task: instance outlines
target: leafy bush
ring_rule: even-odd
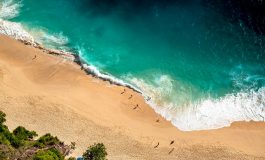
[[[36,143],[33,145],[36,147],[43,147],[49,145],[53,145],[62,143],[62,141],[61,143],[57,137],[53,137],[52,135],[48,133],[49,134],[46,134],[38,139]]]
[[[56,149],[54,148],[50,148],[52,149],[38,151],[35,155],[34,154],[33,160],[64,160],[64,158],[62,154]]]
[[[16,128],[13,132],[13,133],[14,134],[10,133],[10,137],[9,140],[12,146],[16,148],[18,148],[24,145],[25,145],[25,144],[28,140],[32,140],[33,138],[33,137],[37,136],[36,132],[34,131],[29,131],[23,127],[20,126]]]
[[[9,134],[11,134],[6,126],[2,125],[0,125],[0,144],[4,144],[9,145],[10,144],[9,137],[11,137],[11,135]]]
[[[17,148],[22,145],[21,141],[20,141],[9,131],[8,127],[2,124],[1,126],[0,124],[0,144],[4,144],[9,145],[10,143],[13,147]]]
[[[13,132],[13,133],[18,139],[23,140],[31,140],[38,135],[37,134],[35,131],[29,131],[23,127],[20,126],[16,128]]]
[[[0,124],[2,124],[6,121],[5,116],[6,118],[6,114],[4,112],[0,111]]]
[[[0,144],[4,144],[8,145],[10,144],[10,140],[14,139],[13,138],[13,136],[10,132],[7,126],[3,124],[6,121],[5,116],[6,118],[6,114],[1,111],[0,112]]]
[[[99,144],[95,144],[89,147],[83,155],[84,160],[105,160],[107,155],[106,149],[103,143],[97,143]]]
[[[13,137],[10,141],[11,145],[15,148],[19,148],[19,147],[24,145],[25,144],[23,140],[18,139],[18,138],[13,136]]]
[[[11,143],[9,141],[3,133],[0,133],[0,145],[3,144],[8,145]]]

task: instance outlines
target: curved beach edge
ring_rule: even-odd
[[[157,114],[146,103],[142,95],[128,88],[125,93],[121,94],[124,88],[123,86],[109,85],[109,82],[103,81],[88,75],[84,73],[76,63],[64,59],[59,56],[54,56],[47,54],[43,54],[43,51],[23,44],[4,36],[0,36],[0,110],[4,111],[8,117],[7,125],[12,129],[19,125],[22,125],[31,130],[36,130],[40,135],[49,132],[68,143],[73,141],[76,142],[77,148],[73,155],[77,156],[82,154],[86,147],[95,142],[102,142],[106,145],[109,155],[109,159],[185,159],[199,159],[203,157],[205,159],[219,159],[225,157],[225,159],[252,159],[265,157],[264,153],[265,143],[265,123],[259,122],[237,122],[228,127],[220,129],[203,131],[184,132],[179,130],[170,123]],[[32,60],[36,54],[37,58]],[[134,95],[130,100],[130,95]],[[139,108],[135,108],[137,104]]]

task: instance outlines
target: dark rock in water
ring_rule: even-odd
[[[221,0],[203,0],[205,5],[212,7],[216,10],[220,12],[227,18],[231,21],[237,23],[243,23],[258,34],[265,35],[265,1],[263,0],[225,0],[227,1]]]

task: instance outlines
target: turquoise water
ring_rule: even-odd
[[[170,120],[179,128],[185,130],[218,128],[227,125],[236,120],[262,120],[265,107],[264,101],[265,71],[265,37],[257,34],[239,20],[231,22],[222,14],[209,7],[199,0],[165,2],[155,1],[125,1],[64,0],[55,0],[35,1],[31,0],[15,1],[8,1],[12,4],[21,4],[16,8],[19,13],[15,16],[5,19],[14,22],[21,23],[28,32],[32,34],[36,41],[42,43],[47,47],[71,51],[81,56],[87,63],[96,67],[102,72],[107,73],[139,88],[146,95],[151,97],[151,104],[155,110]],[[258,108],[252,115],[245,106],[238,103],[243,98],[250,100],[249,95],[260,97],[252,100],[247,107]],[[228,110],[234,111],[233,108],[241,108],[235,111],[235,118]],[[257,104],[257,99],[261,99],[261,103]],[[201,118],[204,116],[209,119]]]

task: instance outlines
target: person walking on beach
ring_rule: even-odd
[[[127,91],[124,89],[123,92],[120,93],[123,94]]]
[[[135,110],[135,109],[139,108],[139,107],[138,103],[133,109]]]
[[[31,59],[33,60],[37,58],[37,56],[35,54],[34,57]]]
[[[127,99],[131,99],[133,96],[134,95],[129,95],[131,96]]]
[[[153,147],[156,148],[158,147],[160,143],[158,142],[159,143],[155,146]]]

